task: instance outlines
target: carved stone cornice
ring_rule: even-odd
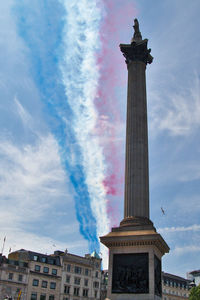
[[[129,247],[148,246],[152,247],[153,246],[157,247],[162,254],[163,255],[169,252],[169,248],[165,241],[164,240],[161,235],[154,230],[143,230],[139,231],[123,231],[125,232],[120,231],[116,232],[117,231],[113,231],[106,235],[102,237],[100,237],[101,242],[110,249],[114,247]]]
[[[138,42],[133,41],[131,44],[120,44],[120,49],[126,59],[125,61],[127,65],[131,62],[135,61],[139,61],[145,63],[147,66],[147,63],[151,64],[153,60],[153,58],[150,53],[152,49],[148,49],[147,46],[148,41],[149,40],[145,39]]]

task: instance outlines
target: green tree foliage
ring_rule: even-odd
[[[200,285],[199,285],[195,287],[193,287],[190,291],[189,300],[200,300]]]

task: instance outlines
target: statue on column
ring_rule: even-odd
[[[134,21],[134,25],[133,26],[134,30],[134,34],[132,39],[131,42],[131,43],[134,42],[140,41],[142,40],[142,36],[140,31],[139,28],[139,23],[137,19],[135,17]]]

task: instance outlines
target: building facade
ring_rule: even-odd
[[[184,300],[189,298],[189,294],[190,282],[191,281],[186,279],[172,274],[162,272],[162,299],[165,300]]]
[[[26,300],[28,284],[28,276],[29,272],[28,265],[26,262],[20,262],[16,260],[8,259],[7,258],[0,255],[0,300],[2,300],[6,298],[6,297],[14,299],[17,299],[20,294],[20,300]]]
[[[26,262],[28,265],[28,277],[26,298],[24,299],[31,300],[56,300],[60,298],[60,289],[62,273],[62,267],[60,261],[60,255],[47,255],[21,249],[21,250],[14,252],[9,255],[9,259],[14,259],[20,262]]]
[[[71,254],[66,252],[61,255],[61,259],[63,268],[62,276],[61,291],[61,300],[81,300],[88,299],[92,300],[96,299],[100,299],[101,277],[101,260],[97,253],[93,251],[92,255],[88,254],[83,257]]]
[[[56,251],[52,255],[48,255],[22,249],[9,254],[8,258],[0,256],[0,300],[4,300],[6,298],[14,300],[88,300],[100,300],[101,282],[101,259],[95,251],[91,254],[87,254],[83,257],[66,252]]]
[[[108,277],[108,270],[102,270],[101,275],[101,292],[100,299],[103,300],[107,298],[107,293]]]

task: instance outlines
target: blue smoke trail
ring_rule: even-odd
[[[63,82],[60,66],[61,61],[64,56],[63,39],[64,27],[68,19],[65,8],[62,3],[55,0],[34,1],[31,4],[24,0],[22,0],[14,6],[14,12],[19,33],[27,46],[27,53],[30,63],[30,72],[40,93],[41,99],[45,105],[48,122],[53,133],[59,144],[61,160],[66,172],[70,174],[70,178],[76,192],[75,201],[76,213],[80,226],[80,231],[84,238],[88,240],[90,251],[99,250],[99,244],[97,236],[97,223],[91,208],[90,197],[86,180],[84,168],[82,164],[83,158],[82,150],[77,140],[77,136],[73,125],[77,120],[74,112],[69,104],[66,91],[66,87]],[[70,44],[67,50],[72,60],[74,69],[77,77],[79,72],[79,67],[82,62],[81,56],[74,51]],[[84,38],[84,24],[80,24],[79,29],[82,30]],[[81,95],[81,88],[77,88],[77,93]],[[66,210],[67,208],[67,200],[66,202]]]

